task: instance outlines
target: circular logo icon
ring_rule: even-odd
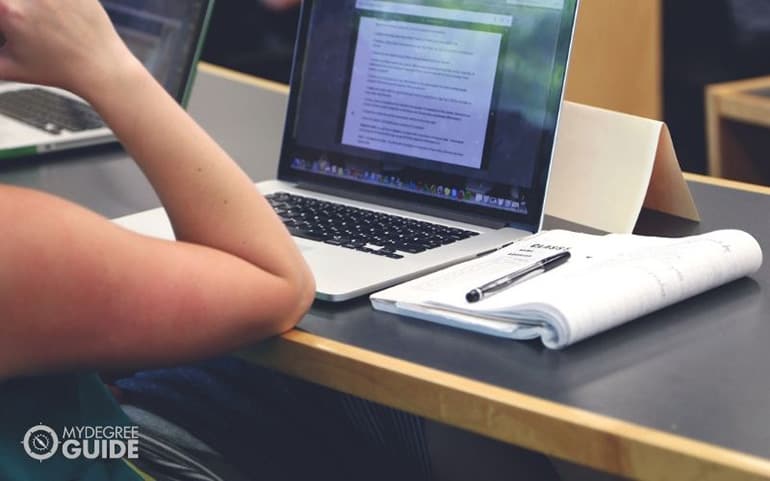
[[[59,440],[55,431],[46,425],[40,424],[29,429],[25,435],[22,444],[27,454],[32,458],[41,462],[50,458],[55,454],[58,448]]]

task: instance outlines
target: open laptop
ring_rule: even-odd
[[[450,2],[431,0],[304,0],[301,16],[278,179],[257,184],[287,225],[316,277],[318,299],[341,302],[479,255],[540,230],[544,203],[578,0],[494,0]],[[171,235],[161,209],[119,220],[123,225],[150,234]]]
[[[103,0],[102,2],[118,32],[129,47],[177,101],[184,105],[195,74],[195,67],[200,53],[214,0],[170,0],[158,1],[136,0]],[[13,158],[51,151],[87,146],[115,141],[115,137],[99,117],[83,100],[68,92],[58,89],[14,82],[0,82],[0,158]]]

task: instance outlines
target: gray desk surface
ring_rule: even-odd
[[[366,299],[339,304],[316,303],[297,331],[253,351],[254,359],[287,372],[511,442],[611,471],[645,479],[770,479],[770,277],[770,262],[759,273],[613,330],[562,351],[549,351],[537,342],[514,342],[490,338],[371,310]],[[285,105],[282,87],[255,88],[254,82],[204,65],[193,94],[190,110],[257,181],[274,175]],[[111,148],[8,163],[0,167],[0,182],[34,187],[67,197],[113,217],[156,206],[158,201],[136,167],[120,150]],[[756,236],[766,251],[770,253],[770,195],[689,181],[704,220],[699,225],[645,212],[638,231],[644,233],[679,235],[725,228],[741,228]],[[485,400],[476,416],[452,402],[460,392],[457,402]],[[539,434],[538,427],[553,431]]]

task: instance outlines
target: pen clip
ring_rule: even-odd
[[[501,246],[484,251],[476,255],[477,258],[485,256],[493,253],[508,247],[518,241],[512,241],[501,245]]]

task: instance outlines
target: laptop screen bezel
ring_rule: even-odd
[[[183,107],[187,107],[197,73],[197,67],[201,57],[207,35],[209,31],[209,27],[215,3],[215,0],[203,0],[205,3],[205,13],[199,17],[199,22],[195,29],[194,34],[197,39],[197,45],[191,51],[191,56],[186,64],[187,69],[184,76],[186,81],[180,90],[174,97]]]
[[[311,186],[317,186],[343,191],[348,195],[392,199],[400,203],[429,206],[434,211],[456,212],[464,217],[477,216],[497,223],[535,232],[542,228],[546,192],[555,146],[556,135],[566,83],[567,71],[576,21],[579,0],[567,0],[555,51],[555,65],[565,65],[564,79],[559,86],[550,88],[547,103],[547,110],[554,113],[552,125],[543,125],[544,134],[539,147],[534,183],[529,201],[529,211],[526,215],[482,205],[469,205],[461,202],[434,197],[346,179],[303,172],[292,168],[292,155],[298,147],[292,134],[299,105],[299,99],[305,74],[303,70],[310,27],[310,22],[315,0],[303,0],[301,10],[294,54],[287,113],[278,171],[279,180]]]
[[[188,104],[189,100],[197,73],[197,65],[201,57],[214,7],[215,0],[200,0],[202,4],[201,9],[201,14],[197,16],[195,25],[190,31],[189,38],[186,40],[193,42],[185,58],[179,63],[184,69],[181,76],[182,80],[174,91],[168,92],[179,104],[186,108]]]
[[[183,74],[184,81],[176,92],[170,93],[183,107],[187,107],[197,73],[197,66],[200,59],[208,32],[208,29],[213,12],[215,0],[202,0],[204,4],[202,8],[203,14],[199,15],[197,24],[192,32],[191,38],[198,40],[190,51],[185,63],[185,70]]]

